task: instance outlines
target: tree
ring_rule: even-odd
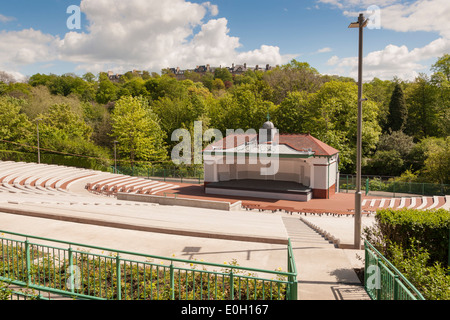
[[[367,165],[363,168],[367,175],[368,174],[378,175],[399,176],[403,172],[404,168],[404,161],[402,157],[398,151],[393,149],[394,150],[381,150],[377,151],[373,157],[369,160]]]
[[[160,121],[156,115],[149,106],[148,101],[141,97],[122,97],[117,101],[111,118],[112,122],[112,129],[111,136],[118,141],[117,147],[120,154],[130,160],[132,167],[136,161],[157,161],[164,160],[167,155],[164,143],[165,133],[161,130]]]
[[[441,73],[447,81],[450,81],[450,54],[445,54],[441,57],[440,57],[436,63],[432,65],[431,70],[435,72],[436,73]]]
[[[354,170],[353,165],[356,158],[357,116],[358,89],[356,83],[336,81],[331,81],[326,83],[315,93],[310,95],[310,102],[305,105],[309,108],[303,113],[303,123],[305,132],[309,132],[317,138],[337,149],[340,150],[340,161],[341,169],[350,172]],[[378,106],[375,102],[369,100],[364,103],[363,112],[362,145],[364,155],[369,155],[375,150],[381,131],[380,127],[377,120],[379,111]]]
[[[321,77],[319,73],[306,62],[299,62],[294,59],[288,64],[265,73],[263,78],[273,90],[271,101],[276,104],[280,104],[290,91],[305,91],[309,93],[312,93],[317,91],[325,81]]]
[[[96,79],[96,77],[93,73],[89,72],[85,73],[82,77],[82,79],[90,83],[94,83]]]
[[[385,150],[383,151],[397,150],[401,156],[405,159],[410,155],[414,148],[415,144],[412,137],[407,135],[401,131],[397,131],[387,134],[383,134],[380,138],[378,143],[377,150]]]
[[[389,111],[389,107],[390,99],[392,95],[395,85],[395,81],[386,80],[382,80],[375,78],[371,81],[363,84],[363,88],[364,96],[378,104],[380,110],[379,115],[378,122],[382,128],[387,128],[387,119]]]
[[[422,143],[425,147],[425,154],[426,160],[425,160],[423,169],[421,171],[421,175],[426,177],[428,181],[433,183],[450,184],[450,136],[445,138],[431,138],[425,139]]]
[[[307,92],[292,91],[294,92],[289,92],[287,96],[271,115],[274,122],[281,133],[305,133],[305,126],[304,119],[308,118],[308,114],[311,109],[307,105],[309,102],[309,98]]]
[[[47,112],[39,116],[42,120],[42,131],[48,131],[47,135],[53,134],[58,135],[64,139],[68,139],[81,138],[87,140],[91,139],[92,129],[85,123],[84,119],[71,110],[70,106],[67,104],[55,104],[49,108]]]
[[[429,136],[440,136],[440,132],[441,127],[439,124],[440,120],[438,115],[439,111],[439,92],[438,87],[434,86],[426,75],[421,75],[414,80],[414,82],[409,85],[407,97],[408,109],[408,119],[407,119],[405,131],[419,140]]]
[[[439,58],[437,62],[432,66],[431,70],[435,72],[433,74],[431,77],[431,81],[437,88],[439,97],[438,99],[437,106],[438,126],[440,129],[441,135],[445,137],[450,135],[450,54],[445,54],[443,57]]]
[[[4,140],[21,143],[25,143],[33,141],[31,137],[34,127],[32,123],[28,119],[21,111],[22,106],[26,101],[6,96],[5,96],[0,98],[0,138]],[[11,149],[14,145],[4,144],[1,141],[3,148]]]
[[[215,80],[218,79],[222,80],[223,82],[228,81],[232,81],[233,79],[232,75],[228,69],[226,68],[216,68],[214,72],[214,78]]]
[[[109,102],[116,100],[119,89],[110,81],[107,74],[105,73],[100,73],[99,78],[99,87],[96,94],[96,101],[101,104],[106,104]]]
[[[389,111],[387,121],[387,125],[386,132],[390,130],[393,131],[403,131],[405,127],[408,115],[408,111],[402,87],[401,87],[400,83],[397,83],[392,94],[391,99],[389,105]]]
[[[413,142],[413,138],[400,131],[395,131],[395,132],[383,134],[380,138],[377,146],[377,150],[373,156],[368,160],[367,165],[363,168],[366,174],[398,176],[406,170],[409,169],[414,169],[412,160],[415,143]]]

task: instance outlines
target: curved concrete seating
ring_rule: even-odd
[[[169,183],[157,181],[150,180],[142,178],[120,175],[113,175],[107,178],[103,178],[97,181],[93,181],[86,185],[86,189],[91,192],[98,194],[101,194],[109,196],[115,195],[120,192],[121,193],[151,194],[155,194],[162,191],[172,189],[178,187],[178,186]]]
[[[443,208],[448,210],[450,206],[450,196],[446,196],[418,197],[410,197],[394,198],[388,199],[382,198],[381,200],[375,199],[364,199],[362,203],[362,210],[375,211],[383,208],[396,209],[410,209],[427,210]]]
[[[94,170],[83,169],[56,165],[6,161],[0,161],[0,191],[5,191],[13,193],[36,194],[47,194],[52,195],[67,194],[67,191],[63,184],[69,181],[96,174]]]

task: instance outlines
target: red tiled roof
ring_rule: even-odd
[[[314,137],[309,134],[279,134],[279,144],[283,144],[288,146],[295,150],[300,151],[305,151],[309,149],[313,151],[315,155],[320,156],[331,156],[339,153],[339,151]],[[217,142],[215,142],[207,146],[204,150],[207,151],[212,151],[214,147],[224,149],[238,147],[236,146],[241,145],[245,142],[250,141],[256,138],[258,136],[255,134],[233,134],[228,136]]]
[[[339,153],[339,151],[314,137],[308,134],[295,134],[291,135],[287,134],[279,134],[279,144],[284,144],[298,151],[303,151],[306,149],[311,148],[315,155],[319,155],[330,156]]]

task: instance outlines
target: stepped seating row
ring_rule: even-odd
[[[54,165],[32,163],[5,161],[0,161],[0,192],[20,193],[31,194],[72,194],[69,188],[73,183],[89,177],[92,177],[100,173],[93,170]]]
[[[179,187],[176,185],[164,182],[155,181],[137,177],[124,176],[120,175],[118,176],[112,177],[89,183],[85,187],[88,191],[96,194],[100,194],[109,196],[113,196],[120,192],[121,193],[148,194],[152,194],[152,195],[165,191],[173,189]]]
[[[247,210],[270,211],[274,213],[278,211],[287,213],[291,214],[295,213],[307,215],[317,215],[321,216],[324,215],[339,216],[337,217],[344,216],[348,216],[353,215],[353,211],[350,209],[345,210],[331,209],[309,208],[298,208],[282,206],[272,205],[262,205],[251,203],[246,203],[244,202],[241,207]],[[370,215],[372,212],[363,212],[364,215]]]
[[[381,199],[364,199],[362,203],[362,215],[369,215],[373,213],[382,208],[399,209],[405,208],[422,210],[435,209],[442,208],[448,210],[450,209],[450,196],[436,196],[432,197],[424,197]],[[303,208],[297,208],[274,205],[264,205],[244,202],[241,207],[247,210],[269,211],[273,212],[282,211],[290,214],[294,213],[316,215],[323,216],[321,215],[342,216],[350,216],[354,215],[354,208],[347,209]]]
[[[363,200],[362,205],[363,210],[370,211],[374,211],[385,208],[397,209],[401,209],[405,208],[410,209],[426,210],[431,209],[437,209],[441,208],[449,210],[450,208],[450,195],[445,196],[421,197],[407,197],[386,199],[384,198],[380,199],[378,198],[371,199],[367,199]]]
[[[161,191],[170,190],[179,186],[170,183],[154,181],[141,178],[123,175],[119,175],[92,170],[79,168],[45,164],[5,161],[0,161],[0,192],[55,195],[68,194],[77,196],[81,194],[75,193],[70,190],[71,185],[82,180],[87,180],[85,188],[92,193],[110,196],[122,192],[145,194],[155,194]]]

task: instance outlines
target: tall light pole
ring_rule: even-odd
[[[41,118],[38,118],[34,121],[36,121],[37,127],[37,143],[38,159],[38,164],[40,164],[40,145],[39,128],[39,121],[43,121],[42,120]]]
[[[365,19],[362,13],[358,16],[358,21],[350,24],[349,28],[359,28],[359,45],[358,68],[358,109],[357,132],[357,158],[356,181],[355,204],[355,210],[354,243],[355,249],[360,249],[361,245],[361,217],[362,207],[361,178],[362,141],[362,101],[363,103],[362,94],[362,82],[363,60],[363,29],[368,25],[368,19]]]

